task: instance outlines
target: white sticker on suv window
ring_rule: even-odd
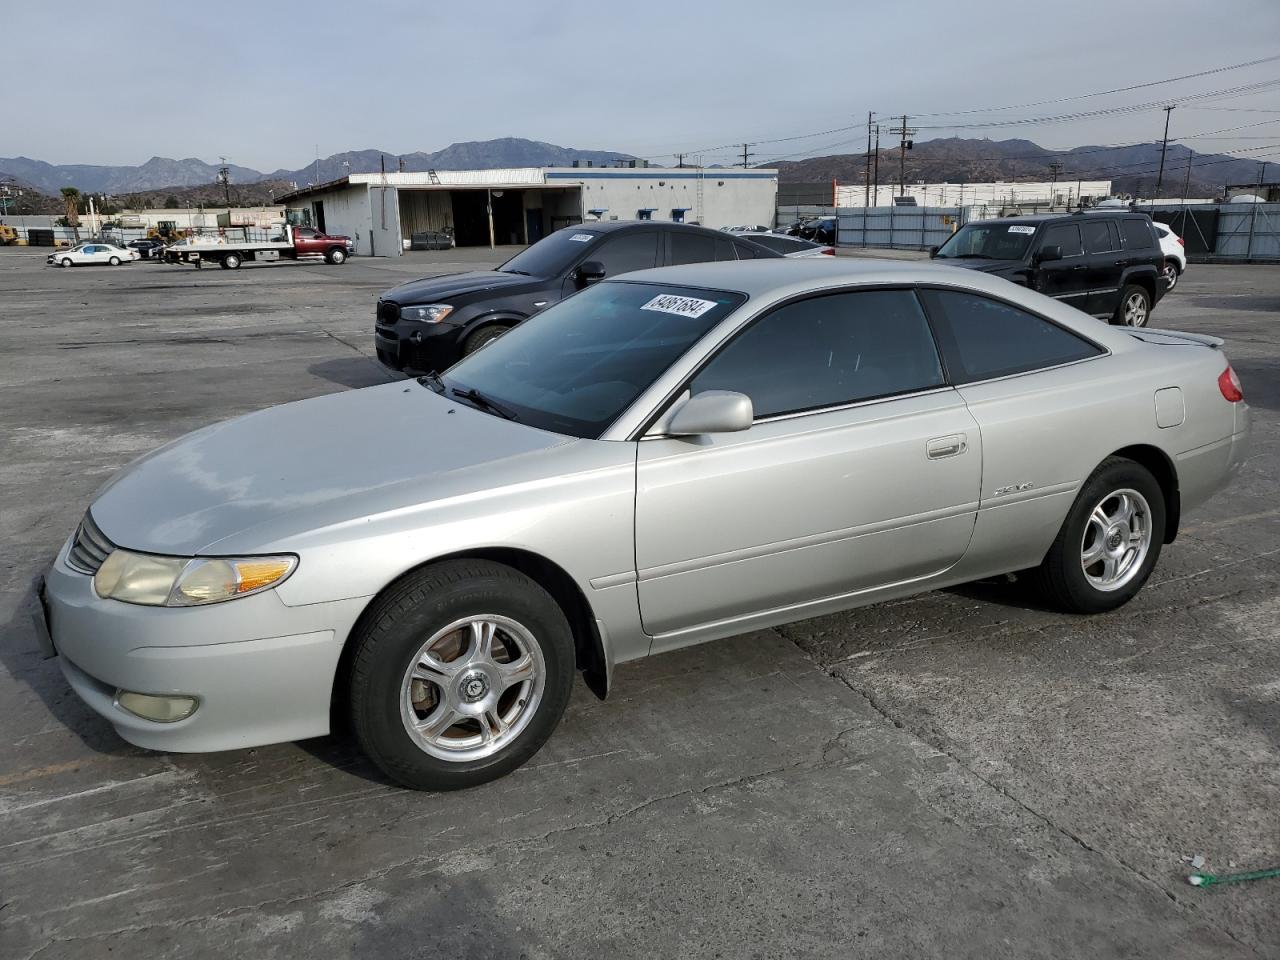
[[[594,239],[594,235],[582,233],[575,234],[570,237],[570,241],[579,242],[588,242]]]
[[[642,305],[640,309],[674,314],[691,318],[696,318],[718,305],[715,301],[672,295],[659,295]]]
[[[1008,227],[1008,233],[1025,234],[1034,234],[1036,228],[1033,226],[1021,225],[1012,225]]]

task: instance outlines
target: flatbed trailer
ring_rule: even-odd
[[[186,263],[200,268],[207,262],[215,262],[225,269],[238,269],[244,262],[261,261],[320,259],[331,264],[341,264],[353,253],[354,243],[349,237],[324,234],[311,228],[296,228],[286,224],[279,239],[249,239],[247,232],[240,236],[222,234],[215,237],[199,237],[170,246],[163,251],[162,259],[168,263]]]

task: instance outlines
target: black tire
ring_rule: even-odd
[[[1152,305],[1152,296],[1145,288],[1132,284],[1123,287],[1117,307],[1111,322],[1116,325],[1123,325],[1139,327],[1145,327],[1149,321]],[[1140,310],[1137,305],[1140,298],[1141,304]]]
[[[1126,458],[1110,457],[1102,463],[1086,481],[1053,543],[1039,567],[1029,573],[1029,580],[1048,603],[1067,612],[1090,614],[1106,612],[1122,606],[1140,591],[1156,565],[1164,539],[1166,516],[1165,498],[1159,484],[1145,467]],[[1126,489],[1136,491],[1144,497],[1149,508],[1147,519],[1150,529],[1150,542],[1145,556],[1125,585],[1109,591],[1100,590],[1091,583],[1082,564],[1082,550],[1090,517],[1095,507],[1112,492]]]
[[[483,327],[469,334],[465,340],[462,348],[464,356],[472,354],[490,342],[500,337],[511,329],[512,325],[497,323]]]
[[[356,735],[365,752],[389,777],[412,789],[443,791],[470,787],[501,777],[528,761],[548,739],[562,716],[572,690],[576,653],[568,621],[554,599],[530,578],[505,565],[478,559],[441,562],[408,576],[375,600],[357,625],[349,679],[350,707]],[[488,756],[473,760],[444,759],[429,754],[411,736],[401,718],[402,684],[411,661],[428,637],[464,617],[483,615],[504,616],[526,627],[541,651],[545,670],[543,693],[529,721],[507,746]]]
[[[344,263],[347,258],[347,254],[345,250],[340,248],[331,248],[326,255],[327,262],[335,265]]]
[[[241,265],[241,257],[235,253],[226,253],[221,259],[220,263],[223,268],[233,270],[238,269]]]

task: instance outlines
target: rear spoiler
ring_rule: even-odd
[[[1220,349],[1225,343],[1223,339],[1208,335],[1176,331],[1147,328],[1132,328],[1126,331],[1134,337],[1145,342],[1156,344],[1170,344],[1174,345],[1192,343],[1216,349]]]

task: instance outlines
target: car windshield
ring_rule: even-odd
[[[936,255],[939,259],[958,258],[980,258],[1000,260],[1022,260],[1036,230],[1035,224],[1014,224],[998,221],[983,222],[967,224],[949,238],[939,249]]]
[[[565,270],[583,253],[585,248],[598,237],[598,233],[585,229],[570,227],[556,232],[532,245],[499,267],[500,271],[540,277],[557,276]]]
[[[743,294],[657,284],[616,281],[597,284],[547,309],[450,368],[441,379],[442,386],[454,394],[476,391],[480,408],[489,404],[523,423],[557,433],[595,439],[698,340],[747,298]]]

